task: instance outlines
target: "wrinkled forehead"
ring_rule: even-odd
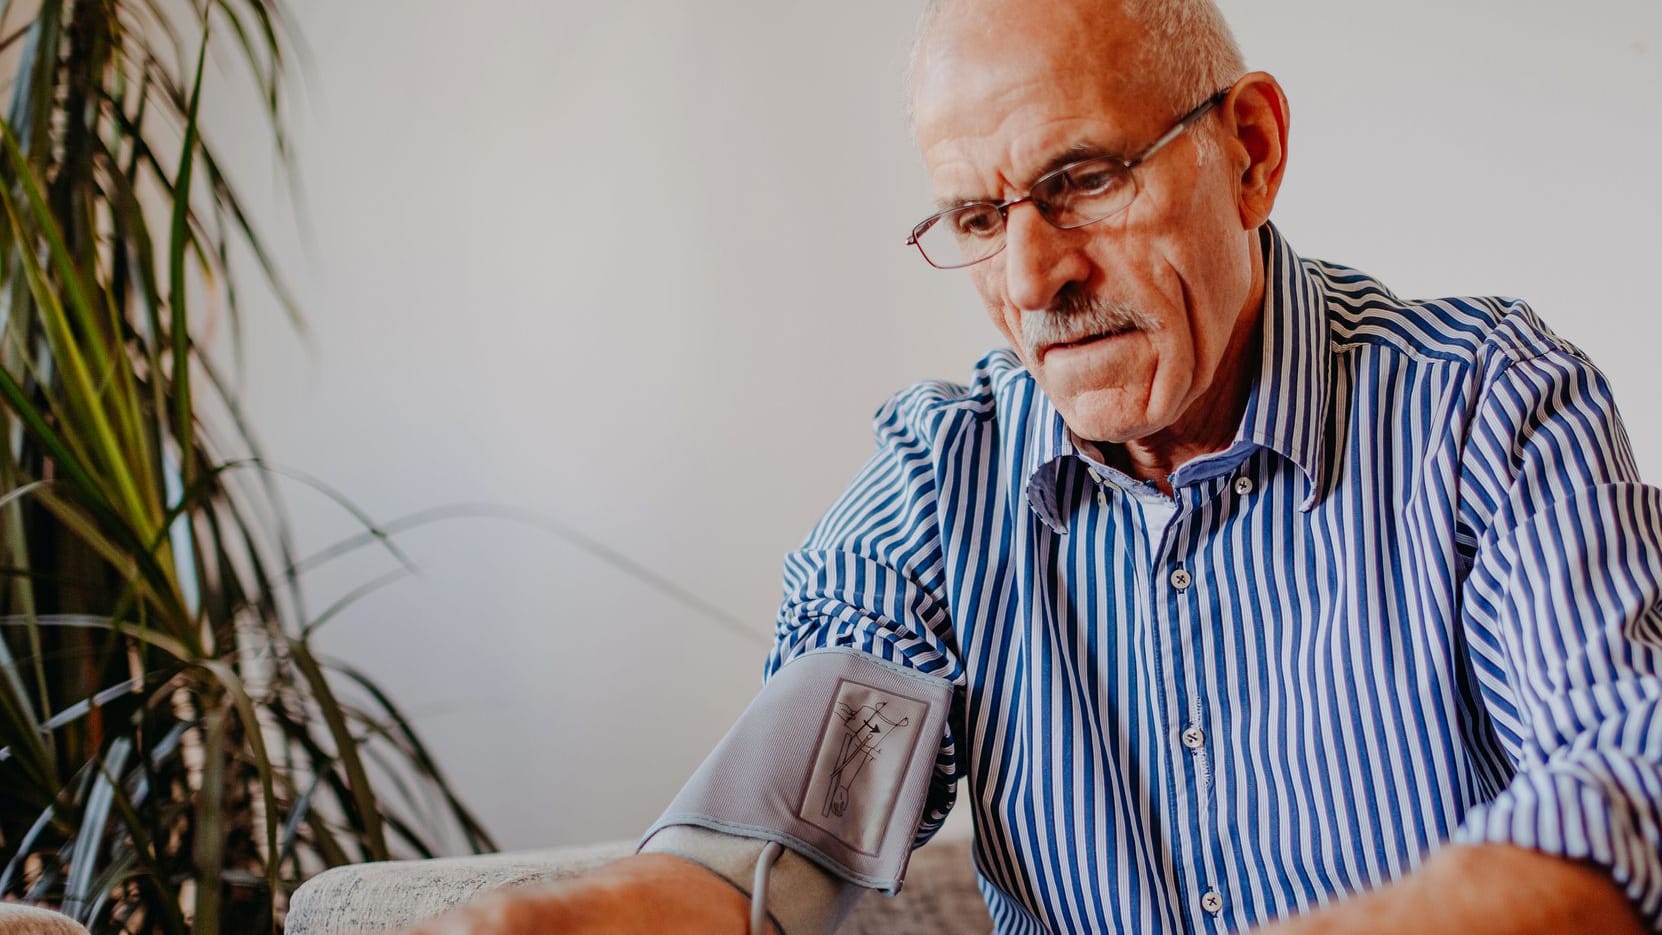
[[[1153,103],[1141,34],[1118,10],[1117,4],[1071,0],[952,0],[920,40],[911,84],[914,124],[921,155],[941,197],[949,196],[948,189],[979,186],[1020,185],[1060,152],[1085,148],[1124,154],[1160,130],[1161,108]]]

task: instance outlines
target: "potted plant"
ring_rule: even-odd
[[[340,608],[309,612],[270,473],[238,411],[228,373],[197,337],[211,315],[237,320],[235,247],[257,258],[261,276],[294,308],[197,121],[210,45],[252,70],[279,154],[286,155],[280,103],[291,29],[277,0],[41,0],[37,9],[0,1],[0,63],[11,95],[0,131],[0,832],[0,897],[52,904],[97,932],[270,931],[279,923],[287,891],[320,867],[404,853],[431,857],[447,824],[475,852],[493,848],[392,702],[362,673],[318,658],[310,629]],[[366,540],[397,552],[388,537],[370,524]]]

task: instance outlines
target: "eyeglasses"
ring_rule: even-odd
[[[905,244],[916,247],[930,265],[940,269],[962,268],[993,257],[1005,247],[1008,211],[1025,202],[1031,202],[1045,221],[1061,230],[1077,229],[1115,215],[1129,206],[1138,192],[1133,171],[1225,99],[1230,89],[1224,88],[1186,114],[1141,153],[1129,159],[1113,156],[1094,157],[1068,164],[1047,173],[1033,183],[1026,196],[999,203],[976,202],[960,205],[926,218],[914,227]]]

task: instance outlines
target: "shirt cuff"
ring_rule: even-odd
[[[866,890],[827,873],[814,862],[787,848],[772,867],[767,888],[767,909],[783,935],[823,935],[834,931]],[[693,861],[722,876],[748,896],[751,890],[757,861],[768,842],[689,825],[675,825],[660,829],[641,845],[640,852],[666,853]]]
[[[1651,931],[1662,931],[1662,838],[1658,822],[1658,797],[1662,790],[1662,771],[1655,765],[1617,753],[1602,751],[1577,755],[1574,760],[1520,773],[1496,798],[1469,811],[1450,841],[1459,844],[1506,844],[1601,867],[1624,893]]]

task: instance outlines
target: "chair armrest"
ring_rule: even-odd
[[[609,842],[603,844],[533,851],[428,860],[378,862],[332,868],[307,881],[292,895],[285,925],[286,935],[342,935],[405,929],[493,889],[553,880],[573,876],[634,852],[634,842]]]
[[[635,852],[635,842],[621,841],[586,846],[434,860],[380,862],[334,868],[307,881],[293,894],[285,926],[286,935],[354,935],[405,929],[494,889],[570,877]],[[934,935],[938,933],[988,933],[993,929],[975,879],[969,837],[944,834],[911,856],[903,891],[895,897],[868,896],[862,899],[840,930],[841,935]]]

